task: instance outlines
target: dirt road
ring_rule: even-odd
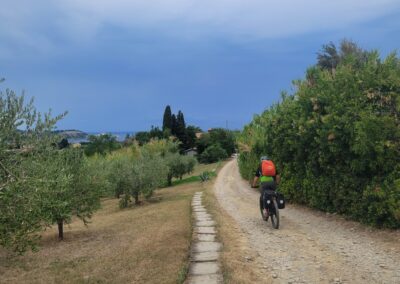
[[[250,189],[249,185],[240,177],[236,160],[232,160],[219,173],[215,186],[215,194],[220,204],[238,224],[257,256],[253,260],[255,266],[263,270],[265,274],[273,277],[273,283],[400,283],[400,231],[393,232],[374,230],[334,215],[330,215],[294,205],[288,205],[285,209],[280,211],[281,217],[281,225],[278,231],[273,229],[270,222],[266,223],[261,218],[258,205],[259,195],[258,190]]]

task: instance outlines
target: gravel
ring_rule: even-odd
[[[273,277],[273,283],[400,283],[400,232],[371,229],[354,222],[344,220],[340,215],[327,214],[299,206],[288,204],[285,209],[280,210],[281,224],[278,230],[273,229],[271,223],[262,221],[258,206],[259,191],[250,188],[248,184],[240,178],[236,161],[232,160],[219,173],[215,186],[215,194],[222,207],[235,219],[251,247],[259,256],[253,260],[264,274],[268,274]]]

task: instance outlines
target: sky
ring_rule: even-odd
[[[306,68],[316,63],[316,57],[322,46],[332,41],[337,44],[344,38],[352,40],[365,49],[377,49],[383,57],[400,48],[400,0],[394,0],[213,0],[58,0],[2,0],[0,4],[0,77],[7,80],[0,84],[0,90],[7,88],[34,98],[36,107],[42,112],[51,109],[55,115],[68,110],[68,115],[58,123],[58,129],[78,129],[90,132],[148,130],[152,125],[161,126],[165,106],[170,105],[174,113],[184,112],[186,123],[204,128],[225,127],[239,129],[272,104],[278,102],[282,91],[294,92],[291,81],[304,78]]]

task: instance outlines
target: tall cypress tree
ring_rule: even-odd
[[[166,129],[170,129],[172,133],[173,124],[172,115],[171,109],[169,105],[167,105],[165,109],[163,119],[163,123],[162,130],[165,131]]]
[[[176,114],[172,114],[171,119],[171,133],[172,135],[176,135],[177,133],[177,119],[175,115]]]
[[[184,116],[182,112],[180,111],[179,110],[177,117],[177,123],[179,130],[184,130],[186,127]]]
[[[177,138],[182,142],[182,148],[185,149],[187,148],[187,143],[186,130],[186,126],[183,113],[180,110],[177,115],[177,119],[176,134]]]

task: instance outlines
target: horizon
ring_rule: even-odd
[[[258,0],[244,1],[206,1],[199,4],[195,1],[167,1],[155,0],[157,5],[135,1],[88,1],[82,2],[70,0],[62,3],[40,0],[34,4],[24,0],[4,3],[0,12],[4,24],[0,28],[0,77],[7,80],[0,84],[0,89],[9,88],[19,94],[25,89],[27,98],[35,97],[35,104],[42,113],[52,108],[54,115],[68,110],[68,115],[57,124],[57,129],[81,129],[87,132],[100,132],[105,130],[138,129],[149,130],[152,125],[160,127],[165,106],[170,105],[174,114],[182,110],[187,125],[194,125],[204,129],[220,127],[225,128],[227,120],[231,129],[240,129],[251,121],[253,117],[278,101],[282,91],[295,92],[291,81],[303,78],[308,67],[316,63],[317,54],[325,44],[346,39],[352,40],[365,50],[377,49],[383,58],[400,47],[400,2],[394,0],[374,1],[326,1],[306,0],[294,3],[288,0],[277,3]]]

